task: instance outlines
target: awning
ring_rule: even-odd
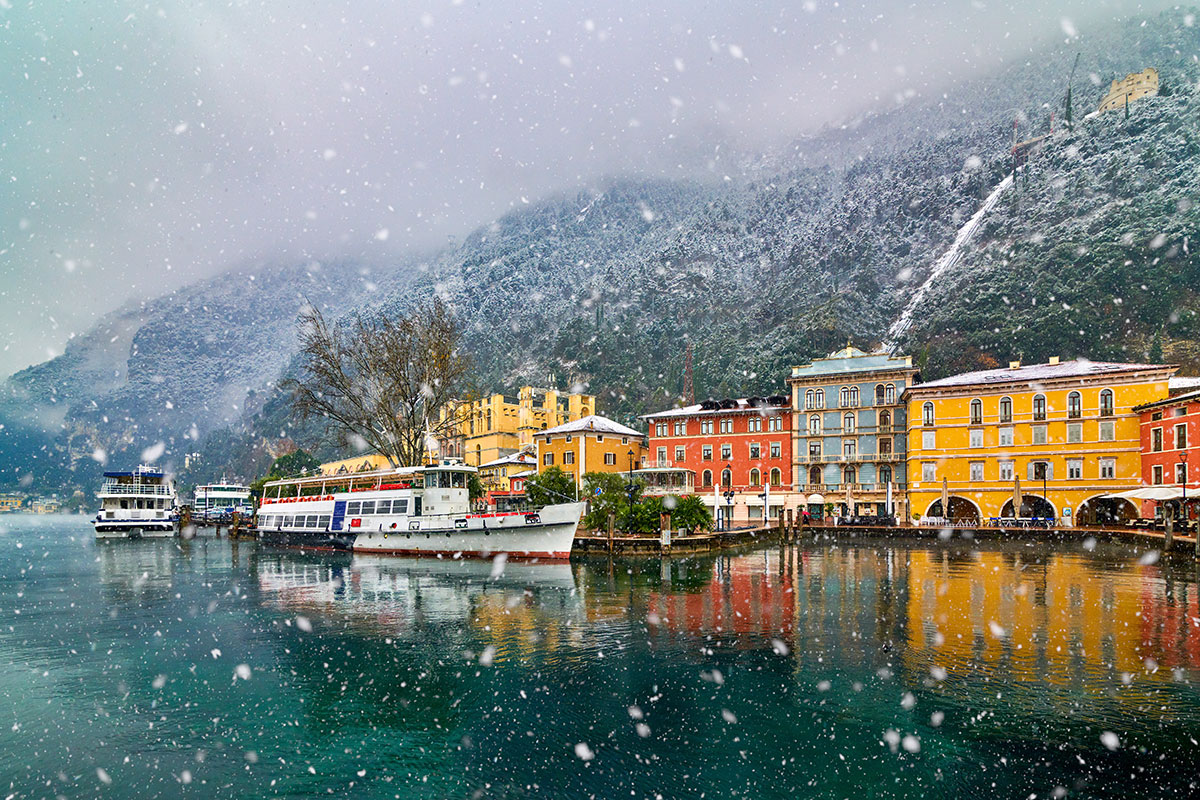
[[[1147,487],[1106,495],[1105,498],[1118,499],[1164,501],[1181,499],[1183,495],[1182,489],[1162,486],[1156,487]]]
[[[814,493],[809,495],[806,499],[807,504],[813,505],[817,505],[822,504],[825,502],[823,495]]]

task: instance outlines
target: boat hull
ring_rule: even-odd
[[[170,520],[123,520],[107,519],[93,521],[96,539],[130,539],[153,538],[171,538],[174,534],[174,522]]]
[[[584,507],[583,503],[568,503],[544,508],[537,512],[469,515],[465,517],[421,519],[419,527],[408,530],[381,524],[372,530],[360,531],[354,542],[353,549],[355,553],[415,556],[454,556],[488,558],[502,553],[515,558],[569,559],[580,517]]]
[[[544,508],[536,512],[515,512],[494,514],[435,515],[416,517],[388,517],[376,518],[343,531],[258,528],[259,538],[264,544],[318,550],[352,550],[356,553],[404,556],[442,556],[488,558],[501,554],[515,558],[563,560],[569,558],[578,524],[584,508],[584,503],[567,503]]]

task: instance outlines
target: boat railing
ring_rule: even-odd
[[[115,483],[104,483],[101,488],[100,493],[114,495],[152,495],[171,496],[172,492],[170,487],[163,485],[131,484]]]

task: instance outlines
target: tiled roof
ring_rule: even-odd
[[[641,415],[640,419],[654,419],[708,415],[724,415],[732,413],[752,411],[765,411],[788,410],[790,406],[787,397],[780,395],[784,400],[781,405],[768,402],[766,398],[740,398],[731,401],[737,404],[731,407],[705,408],[705,403],[699,403],[687,406],[649,414]]]
[[[815,359],[811,364],[793,367],[790,374],[793,379],[845,373],[864,372],[875,372],[885,370],[912,369],[911,361],[906,356],[893,356],[885,351],[867,353],[851,346],[847,346],[822,359]]]
[[[642,438],[642,433],[600,415],[591,415],[545,430],[536,432],[538,436],[581,432],[609,434]]]
[[[1066,378],[1076,378],[1124,372],[1151,372],[1175,368],[1161,365],[1103,362],[1096,362],[1080,359],[1053,364],[1039,364],[1010,368],[1004,368],[964,373],[910,387],[916,391],[932,388],[950,387],[983,384],[1025,383]]]

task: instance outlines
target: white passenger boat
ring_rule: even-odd
[[[438,464],[342,475],[298,478],[267,482],[256,522],[260,538],[265,543],[316,549],[352,550],[356,552],[399,555],[432,555],[488,557],[502,553],[512,556],[545,559],[568,559],[584,504],[575,502],[548,506],[538,510],[497,513],[471,513],[467,481],[476,469],[455,460],[444,460]]]
[[[224,520],[229,518],[236,512],[247,518],[253,513],[254,507],[249,486],[228,483],[224,478],[219,483],[197,486],[194,491],[193,518],[205,520],[215,519]]]
[[[166,537],[173,535],[177,498],[173,483],[160,468],[141,465],[134,470],[105,472],[103,485],[97,495],[101,502],[100,511],[93,521],[97,539],[121,538]]]

